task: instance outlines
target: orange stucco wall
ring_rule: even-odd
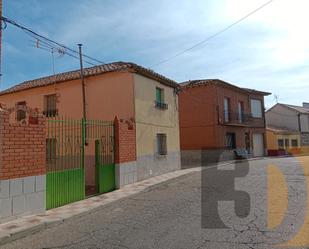
[[[122,119],[129,119],[134,118],[134,91],[133,74],[126,72],[114,72],[85,78],[86,105],[87,119],[96,119],[109,121],[113,121],[116,115]],[[8,108],[13,106],[20,101],[26,101],[27,106],[38,109],[43,112],[44,104],[44,96],[50,94],[57,94],[57,108],[60,117],[64,116],[76,119],[81,119],[83,115],[82,94],[81,80],[74,80],[47,86],[35,88],[10,94],[0,96],[0,103],[5,104]],[[86,184],[92,186],[95,180],[95,161],[94,152],[95,150],[94,141],[88,141],[88,145],[85,149],[86,157]]]
[[[133,79],[131,73],[121,72],[115,72],[86,78],[86,88],[87,118],[90,119],[113,120],[116,114],[120,118],[129,118],[134,117],[134,98]],[[11,94],[0,96],[0,103],[6,104],[7,107],[11,107],[20,101],[26,101],[28,107],[43,109],[44,107],[44,95],[52,94],[56,93],[58,96],[57,108],[60,116],[62,115],[78,119],[82,118],[82,95],[81,80],[74,80],[63,83],[60,83],[43,87],[35,88]]]

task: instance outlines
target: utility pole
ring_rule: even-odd
[[[80,63],[80,71],[82,86],[82,94],[83,112],[83,119],[82,124],[83,122],[83,129],[84,145],[88,145],[87,140],[87,131],[86,122],[87,118],[86,111],[86,103],[85,86],[84,73],[83,66],[82,49],[82,44],[78,44],[79,49]]]
[[[85,87],[85,82],[84,77],[83,66],[82,49],[82,44],[78,44],[79,49],[80,63],[80,71],[82,86],[82,93],[83,109],[83,117],[85,121],[86,119],[86,104]]]

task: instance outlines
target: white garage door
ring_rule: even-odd
[[[255,157],[259,157],[264,156],[264,138],[263,134],[253,134],[253,156]]]

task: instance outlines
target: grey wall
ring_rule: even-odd
[[[140,156],[137,159],[137,180],[140,181],[148,178],[166,173],[177,170],[181,168],[180,156],[180,152],[178,151],[168,151],[168,154],[165,156],[160,156],[155,154]]]
[[[20,216],[30,214],[36,214],[45,212],[45,174],[40,176],[33,176],[21,178],[6,180],[0,180],[0,222],[6,221],[14,218]]]
[[[182,150],[181,153],[181,166],[183,169],[188,168],[199,166],[202,166],[213,165],[218,162],[221,162],[235,159],[234,152],[230,150]]]
[[[291,130],[295,130],[295,131],[299,130],[298,114],[297,112],[284,107],[278,104],[275,106],[270,110],[265,113],[266,120],[266,124],[272,126],[287,128]]]

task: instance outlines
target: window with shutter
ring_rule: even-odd
[[[159,133],[161,134],[157,134],[157,146],[158,154],[161,155],[167,155],[167,138],[166,134]]]
[[[251,109],[252,117],[257,118],[261,118],[263,117],[262,112],[262,104],[261,100],[253,99],[251,99]]]
[[[48,95],[44,96],[44,114],[48,117],[54,117],[58,114],[57,107],[57,98],[56,94],[51,94],[53,95]]]

